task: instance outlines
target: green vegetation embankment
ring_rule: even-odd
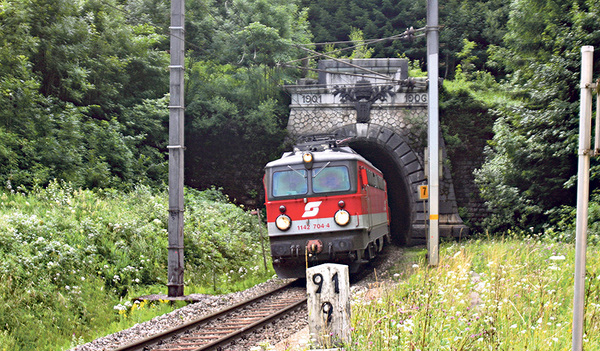
[[[129,192],[106,190],[93,191],[74,189],[68,184],[53,182],[45,189],[37,188],[27,194],[9,190],[0,194],[0,321],[4,330],[0,335],[0,350],[61,350],[125,328],[177,307],[166,304],[131,308],[130,298],[152,293],[166,293],[167,259],[167,190],[155,191],[142,185]],[[188,189],[186,195],[186,214],[185,233],[186,293],[222,293],[245,289],[273,276],[273,270],[264,271],[258,220],[240,207],[232,204],[217,190],[197,191]]]
[[[544,235],[511,235],[494,239],[472,240],[462,243],[446,243],[441,245],[439,267],[427,268],[424,252],[415,250],[407,252],[407,261],[394,275],[393,284],[384,284],[369,290],[352,307],[353,336],[349,350],[570,350],[573,300],[574,244],[562,241],[566,237],[550,233]],[[597,349],[600,344],[600,247],[592,244],[588,250],[584,349]]]

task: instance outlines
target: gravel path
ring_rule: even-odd
[[[149,321],[135,325],[131,328],[97,339],[89,343],[71,349],[71,351],[88,351],[111,350],[195,319],[248,299],[280,286],[291,280],[285,279],[273,279],[241,292],[218,296],[206,295],[193,295],[199,302],[188,305],[170,313],[156,317]],[[300,311],[281,320],[275,325],[269,325],[244,340],[240,340],[230,347],[227,351],[270,350],[282,351],[287,350],[305,350],[308,339],[308,332],[306,311]],[[356,296],[363,296],[376,282],[380,282],[390,279],[388,269],[402,260],[403,249],[390,245],[376,261],[373,267],[367,269],[357,281],[352,283],[352,294]]]

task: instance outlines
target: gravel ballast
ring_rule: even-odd
[[[111,350],[164,331],[198,318],[218,311],[276,288],[290,281],[289,279],[273,279],[241,292],[215,296],[211,295],[195,295],[187,297],[199,301],[164,315],[156,317],[149,321],[138,324],[128,329],[100,338],[88,343],[75,347],[70,351],[88,351]],[[231,351],[264,350],[300,350],[305,349],[308,342],[307,314],[305,310],[301,310],[297,313],[291,314],[280,320],[275,324],[268,325],[245,339],[238,341],[226,349]],[[366,270],[357,281],[352,283],[352,294],[357,297],[363,296],[373,283],[383,281],[390,278],[386,271],[401,260],[403,251],[400,247],[391,246],[384,250],[384,254],[379,257],[374,265]]]

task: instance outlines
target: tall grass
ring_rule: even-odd
[[[439,267],[426,268],[425,251],[412,252],[412,259],[396,269],[392,283],[374,287],[355,299],[352,307],[353,339],[347,350],[569,350],[571,345],[574,253],[573,245],[534,236],[496,239],[474,240],[462,243],[449,243],[441,245]],[[600,349],[600,258],[598,246],[591,246],[588,251],[584,348],[589,350]]]
[[[0,311],[0,351],[15,350],[60,350],[127,327],[177,307],[171,304],[133,305],[127,303],[131,298],[153,293],[166,293],[168,223],[167,190],[157,191],[141,186],[125,193],[112,190],[93,191],[74,189],[68,184],[54,182],[44,189],[38,188],[26,192],[9,188],[0,193]],[[186,294],[197,292],[229,292],[251,286],[272,276],[274,272],[263,269],[258,220],[215,190],[201,192],[187,189],[186,196],[185,253],[186,257]]]

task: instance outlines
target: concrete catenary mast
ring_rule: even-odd
[[[439,261],[439,183],[439,127],[438,88],[439,76],[438,71],[439,53],[438,0],[428,0],[427,5],[427,53],[428,57],[427,62],[429,96],[428,111],[428,115],[429,119],[428,124],[429,179],[429,231],[427,238],[428,260],[429,265],[436,266]]]
[[[183,237],[184,219],[183,215],[184,209],[184,124],[184,24],[185,4],[184,0],[172,0],[171,5],[170,48],[171,61],[170,66],[170,93],[169,146],[169,208],[168,231],[168,297],[175,297],[184,296],[184,250]]]
[[[572,336],[572,351],[579,351],[583,350],[583,328],[585,316],[584,306],[585,302],[586,251],[587,245],[589,185],[590,156],[594,154],[591,148],[592,104],[592,92],[593,58],[594,46],[584,46],[580,49],[582,54],[580,87],[581,93],[578,162],[577,210],[576,219],[576,249],[574,283],[573,317]],[[599,140],[595,139],[595,145],[597,149]]]

